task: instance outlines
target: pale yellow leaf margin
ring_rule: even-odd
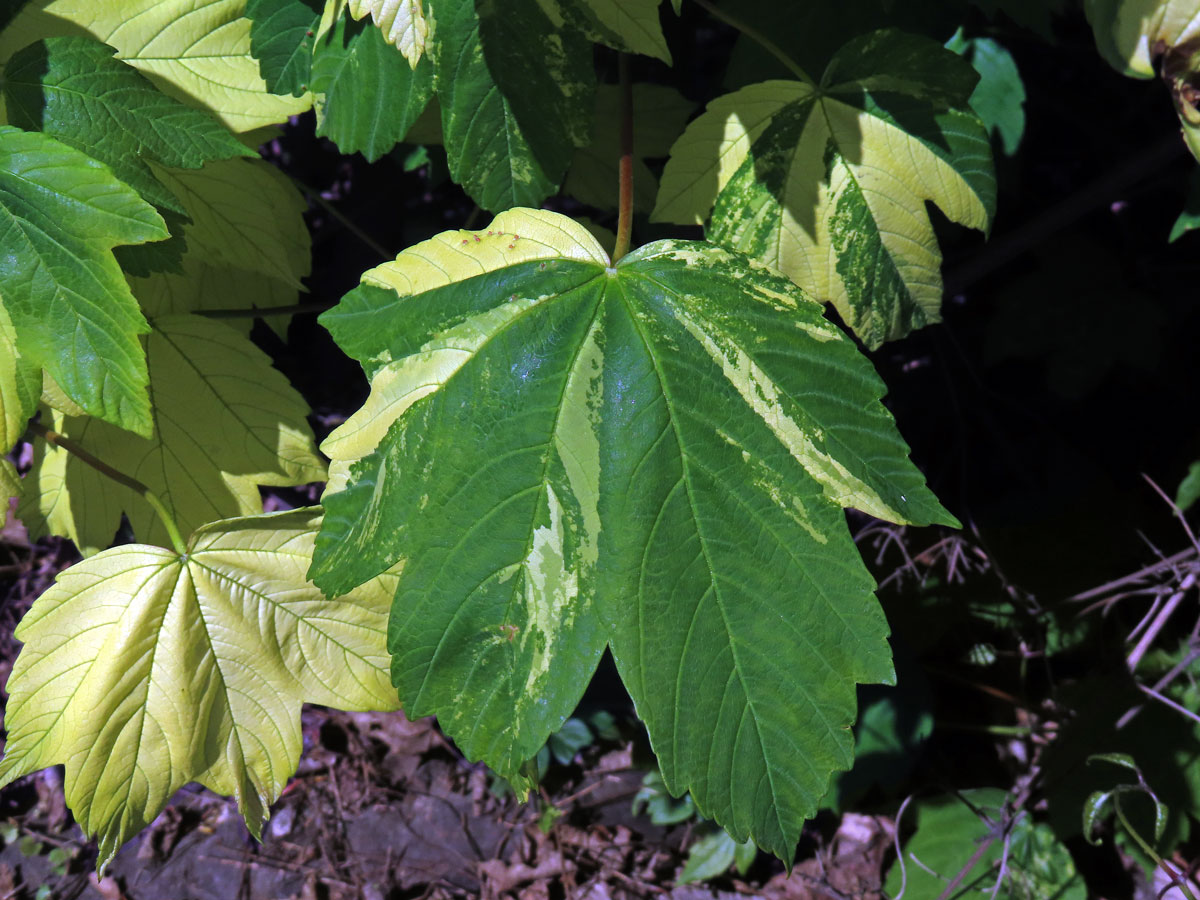
[[[443,232],[400,253],[396,258],[363,274],[362,283],[394,290],[400,299],[523,262],[547,259],[575,259],[610,266],[610,258],[598,241],[583,225],[565,216],[548,211],[518,208],[499,214],[487,228],[475,231],[461,230]],[[322,443],[321,450],[331,459],[326,495],[344,488],[351,464],[374,450],[392,423],[417,400],[438,388],[465,363],[504,318],[520,310],[520,300],[471,319],[431,340],[417,353],[398,361],[380,360],[386,363],[374,376],[366,403]]]

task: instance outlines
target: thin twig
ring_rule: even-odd
[[[1200,646],[1195,645],[1196,639],[1194,635],[1189,642],[1191,648],[1186,656],[1157,681],[1151,690],[1162,693],[1178,675],[1187,669],[1196,658],[1200,656]],[[1115,725],[1115,730],[1121,730],[1131,722],[1144,708],[1145,704],[1137,704],[1124,713]]]
[[[907,888],[907,870],[900,843],[901,821],[908,806],[914,798],[916,794],[909,794],[902,803],[896,815],[894,826],[894,843],[898,862],[901,872],[901,882],[900,891],[893,900],[902,900]]]
[[[363,243],[383,259],[389,260],[395,255],[390,253],[337,208],[318,191],[293,176],[288,176],[291,180],[305,195],[312,202],[332,217]]]
[[[1194,563],[1200,556],[1194,548],[1188,548],[1169,557],[1130,574],[1111,581],[1068,598],[1068,602],[1082,602],[1106,595],[1124,586],[1137,583],[1168,570],[1177,570],[1183,563]]]
[[[1011,829],[1006,829],[1005,834],[1001,859],[996,881],[991,894],[990,900],[996,900],[1000,890],[1004,883],[1007,873],[1008,861],[1011,849]]]
[[[998,837],[994,834],[984,839],[979,845],[975,852],[960,870],[950,881],[936,900],[949,900],[966,877],[982,858]]]
[[[1178,506],[1161,488],[1156,482],[1143,472],[1142,476],[1151,487],[1170,508],[1173,514],[1179,521],[1193,547],[1200,553],[1200,545],[1183,512]]]
[[[1154,620],[1144,633],[1127,660],[1128,668],[1133,671],[1166,624],[1186,594],[1195,585],[1197,578],[1197,573],[1193,570],[1180,582],[1178,591],[1169,598]]]
[[[1148,696],[1187,717],[1200,725],[1200,716],[1150,687],[1138,683],[1137,688]]]
[[[1162,606],[1164,599],[1167,594],[1161,589],[1157,589],[1154,595],[1155,599],[1148,610],[1129,633],[1126,639],[1127,642],[1134,642],[1154,620]],[[1107,614],[1107,608],[1104,613]]]

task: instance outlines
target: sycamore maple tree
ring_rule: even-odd
[[[964,58],[928,39],[885,28],[850,41],[815,78],[723,7],[694,2],[759,42],[793,76],[752,83],[714,100],[699,115],[670,87],[629,83],[627,53],[672,62],[657,0],[36,0],[5,6],[0,47],[0,450],[34,438],[33,466],[22,478],[5,459],[0,482],[32,534],[69,536],[86,556],[36,602],[16,633],[25,645],[12,671],[0,784],[50,764],[65,763],[67,799],[87,833],[99,835],[101,866],[189,780],[235,796],[255,834],[298,761],[300,703],[434,715],[469,758],[483,761],[521,790],[532,786],[529,762],[574,709],[607,647],[645,725],[667,785],[742,840],[789,859],[833,772],[851,765],[856,684],[893,680],[887,625],[843,517],[849,506],[894,523],[957,525],[927,488],[881,398],[885,388],[850,336],[822,315],[827,302],[869,348],[939,320],[941,257],[926,202],[960,225],[988,230],[996,196],[987,128],[969,102],[979,76]],[[371,382],[368,400],[316,450],[302,398],[247,336],[256,315],[283,332],[311,260],[301,192],[253,151],[279,122],[314,108],[318,134],[373,161],[401,142],[443,146],[450,175],[494,221],[434,236],[370,271],[321,321]],[[1102,51],[1137,75],[1149,72],[1149,48],[1186,43],[1196,3],[1112,0],[1090,4]],[[264,516],[259,486],[327,482],[320,507]],[[705,226],[706,240],[661,240],[631,250],[633,213],[661,222]],[[540,206],[558,193],[601,210],[619,209],[616,236]],[[622,53],[619,84],[598,84],[595,46]],[[1172,63],[1181,117],[1193,128],[1186,67]],[[138,543],[109,548],[124,518]],[[660,181],[646,160],[668,156]]]

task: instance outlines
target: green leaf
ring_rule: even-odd
[[[897,644],[893,635],[894,659],[897,678],[896,687],[866,686],[859,689],[859,715],[855,730],[854,765],[849,771],[838,775],[823,803],[838,814],[852,808],[871,789],[877,787],[890,794],[903,787],[919,757],[920,746],[933,731],[932,694],[924,672],[903,643]]]
[[[676,884],[689,884],[708,880],[722,875],[732,867],[740,844],[723,829],[718,829],[700,838],[690,847],[685,865],[676,879]]]
[[[4,69],[4,89],[10,123],[24,129],[42,131],[108,165],[117,178],[134,188],[148,203],[183,214],[184,208],[178,199],[157,180],[148,165],[150,161],[173,167],[200,168],[206,161],[256,155],[207,113],[190,107],[162,93],[136,69],[114,58],[112,48],[87,37],[53,37],[30,45],[13,56]]]
[[[326,601],[305,577],[317,523],[311,509],[208,524],[190,537],[187,557],[157,547],[125,544],[68,568],[34,604],[15,632],[24,644],[8,682],[7,743],[0,767],[0,785],[50,765],[65,763],[65,799],[86,834],[98,836],[100,869],[111,860],[120,844],[154,819],[176,790],[193,780],[237,799],[248,826],[256,836],[297,763],[301,749],[300,706],[304,701],[353,710],[395,709],[395,695],[387,683],[383,630],[391,581],[376,581],[337,601]]]
[[[142,198],[156,207],[172,234],[169,240],[118,249],[116,257],[128,274],[145,276],[157,271],[179,272],[186,243],[182,230],[187,221],[182,203],[153,175],[149,162],[198,169],[205,161],[256,155],[210,115],[166,96],[132,67],[113,58],[113,50],[87,36],[65,36],[37,42],[15,54],[6,66],[4,84],[10,122],[27,130],[40,130],[108,165],[119,179],[136,189]]]
[[[568,718],[560,729],[551,735],[548,740],[547,746],[554,759],[561,765],[570,765],[576,754],[589,746],[594,742],[595,738],[586,722],[577,718]]]
[[[1137,778],[1125,762],[1107,765],[1085,764],[1101,747],[1114,759],[1135,760],[1149,787],[1159,797],[1169,801],[1170,810],[1164,826],[1161,821],[1168,811],[1151,797],[1122,794],[1122,808],[1132,827],[1148,840],[1163,827],[1160,851],[1166,855],[1187,838],[1192,826],[1188,810],[1200,808],[1200,771],[1191,763],[1200,756],[1200,729],[1193,720],[1162,704],[1149,702],[1127,673],[1092,677],[1061,687],[1061,700],[1074,713],[1045,755],[1045,771],[1058,787],[1047,799],[1048,822],[1064,841],[1080,833],[1081,812],[1087,799],[1097,791],[1109,793],[1114,789],[1137,788]],[[1115,728],[1117,722],[1132,708],[1140,708],[1132,727]],[[1195,699],[1180,695],[1172,698],[1191,712],[1196,712]]]
[[[572,29],[556,28],[536,0],[442,0],[438,4],[435,37],[436,74],[445,143],[451,175],[483,209],[495,212],[514,206],[536,206],[558,189],[576,147],[586,145],[590,135],[594,73],[589,43]]]
[[[349,0],[348,8],[350,13],[356,20],[361,19],[369,13],[386,41],[399,49],[412,68],[416,68],[424,53],[429,33],[429,26],[420,0]]]
[[[752,840],[748,840],[735,846],[734,857],[734,867],[740,875],[746,875],[756,860],[758,855],[758,849]]]
[[[362,362],[373,384],[367,403],[322,446],[334,462],[313,574],[321,588],[336,593],[404,560],[389,634],[394,680],[410,715],[434,714],[464,750],[509,778],[572,711],[606,643],[645,723],[671,792],[691,791],[698,807],[734,834],[788,857],[832,770],[849,766],[856,681],[888,681],[892,675],[884,620],[846,527],[842,506],[854,506],[895,521],[954,523],[931,496],[879,399],[884,387],[854,347],[794,285],[740,255],[703,243],[657,242],[625,257],[616,268],[582,225],[552,213],[514,209],[481,232],[445,232],[374,271],[323,320],[343,349]]]
[[[852,40],[831,60],[820,88],[797,81],[772,81],[747,87],[716,100],[688,128],[672,150],[652,219],[687,224],[701,224],[712,209],[711,238],[781,270],[820,300],[830,302],[869,347],[940,319],[941,254],[923,203],[933,200],[952,221],[980,229],[989,228],[995,205],[995,185],[987,136],[980,121],[964,107],[978,77],[963,60],[929,40],[886,30]]]
[[[185,533],[213,520],[262,512],[258,485],[291,485],[323,480],[325,472],[306,422],[307,405],[263,352],[228,326],[199,316],[158,317],[147,343],[153,402],[154,433],[148,438],[133,437],[105,423],[88,418],[56,417],[56,429],[119,471],[141,481],[158,494]],[[38,443],[20,514],[33,534],[53,533],[70,537],[85,555],[109,547],[125,513],[138,540],[169,546],[169,536],[147,503],[137,493],[108,479],[65,451]]]
[[[654,825],[664,826],[682,823],[696,816],[695,806],[689,794],[684,794],[678,799],[671,796],[662,778],[661,772],[656,768],[643,777],[642,784],[635,795],[631,805],[631,813],[636,816],[646,814]]]
[[[597,88],[591,143],[576,150],[562,191],[586,204],[605,210],[616,210],[618,203],[620,140],[620,90],[616,86],[602,85]],[[658,188],[658,180],[643,160],[666,156],[694,107],[678,91],[661,85],[639,84],[634,86],[634,131],[636,135],[634,169],[634,209],[638,212],[649,212],[653,207]]]
[[[0,60],[4,60],[31,40],[28,36],[45,37],[67,34],[88,34],[118,50],[118,57],[139,70],[165,92],[191,105],[206,108],[238,133],[281,122],[308,109],[311,99],[278,96],[269,92],[251,53],[250,20],[243,16],[247,0],[37,0],[26,6],[0,38]]]
[[[401,141],[428,104],[433,91],[433,65],[422,57],[413,68],[403,63],[400,53],[386,41],[380,29],[347,22],[343,16],[333,28],[318,39],[312,74],[312,90],[325,96],[316,103],[318,118],[317,134],[332,139],[343,153],[361,152],[368,161],[376,161]]]
[[[1200,227],[1200,169],[1193,171],[1189,177],[1187,192],[1183,208],[1172,227],[1167,241],[1173,243],[1185,234]]]
[[[32,364],[45,368],[69,396],[88,413],[143,435],[149,433],[150,423],[145,356],[137,340],[148,328],[112,254],[113,246],[163,239],[168,235],[160,216],[104,165],[46,135],[0,125],[0,264],[0,297],[16,330],[18,350]]]
[[[1176,492],[1175,503],[1182,512],[1191,508],[1200,497],[1200,461],[1192,462],[1187,474],[1181,482]]]
[[[268,89],[274,93],[302,96],[308,91],[312,68],[314,39],[324,4],[318,0],[246,0],[246,15],[252,22],[250,33],[250,47],[252,55],[258,60],[260,72]]]
[[[1088,893],[1082,877],[1076,872],[1071,855],[1047,825],[1031,823],[1025,815],[1012,827],[1006,854],[1004,836],[1000,831],[1006,792],[993,788],[961,791],[961,800],[955,797],[919,804],[916,832],[904,847],[904,866],[907,877],[906,897],[941,897],[946,887],[978,850],[980,842],[990,837],[992,841],[950,897],[960,900],[978,897],[1001,897],[1013,900],[1086,900]],[[898,895],[903,880],[899,861],[892,865],[884,888],[890,897]],[[997,867],[1003,854],[1007,857],[1002,883],[997,890]]]
[[[1005,895],[1016,900],[1085,900],[1089,895],[1084,879],[1076,870],[1071,853],[1055,836],[1052,830],[1046,824],[1035,824],[1024,818],[1013,829],[1009,846],[1009,868]]]
[[[1086,763],[1103,762],[1123,768],[1133,773],[1138,782],[1137,784],[1122,783],[1103,794],[1095,793],[1091,795],[1085,805],[1084,818],[1084,836],[1090,840],[1096,817],[1101,810],[1105,798],[1110,797],[1116,802],[1120,794],[1142,794],[1154,804],[1153,842],[1160,841],[1166,829],[1169,815],[1169,808],[1153,792],[1146,783],[1133,757],[1126,753],[1101,753],[1089,756]]]
[[[1005,155],[1013,156],[1021,143],[1025,127],[1024,103],[1026,98],[1024,85],[1014,59],[1009,51],[993,39],[984,37],[962,39],[961,30],[947,46],[955,52],[964,55],[980,75],[980,79],[968,102],[990,133],[999,136]]]
[[[42,388],[41,370],[22,356],[17,346],[17,335],[5,307],[0,302],[0,455],[7,454],[24,434],[30,417],[34,414]],[[11,477],[17,477],[14,469]],[[15,496],[13,491],[8,497]]]

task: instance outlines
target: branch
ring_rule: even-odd
[[[1177,591],[1170,597],[1149,627],[1148,627],[1127,659],[1128,668],[1133,671],[1163,628],[1186,594],[1196,584],[1197,574],[1194,570],[1188,574],[1180,583]]]

